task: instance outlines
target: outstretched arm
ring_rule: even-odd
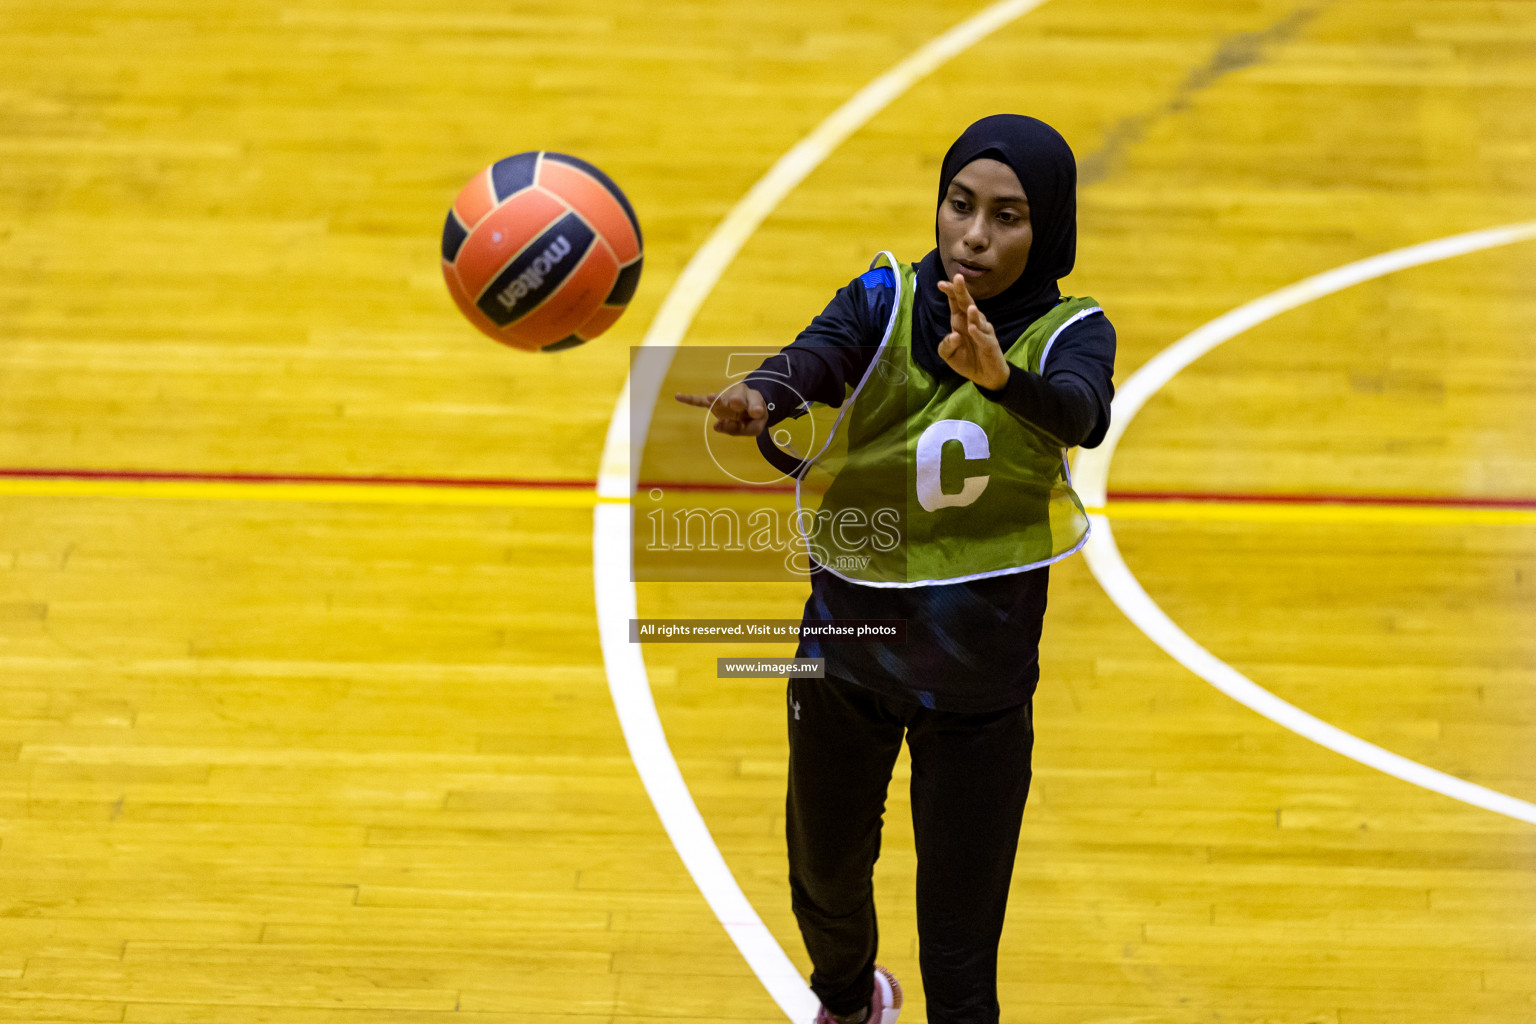
[[[776,422],[793,415],[803,401],[820,402],[833,407],[842,405],[847,384],[858,381],[869,365],[895,298],[895,280],[890,271],[866,273],[841,289],[818,317],[785,349],[756,372],[717,393],[675,396],[679,402],[714,411],[716,431],[737,436],[757,436]]]

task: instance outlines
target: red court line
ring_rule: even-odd
[[[641,481],[636,484],[637,493],[642,493],[651,489],[669,489],[688,492],[794,493],[795,489],[794,485],[757,485],[740,483],[671,481]]]
[[[35,469],[0,469],[0,478],[206,482],[232,483],[357,484],[388,486],[422,486],[515,489],[595,489],[595,481],[523,478],[475,478],[310,474],[226,473],[174,471],[102,470],[61,468],[39,468]]]
[[[588,479],[490,478],[322,474],[292,474],[134,470],[110,470],[49,467],[45,468],[0,468],[0,479],[44,479],[279,484],[345,484],[387,486],[455,487],[496,489],[595,490],[597,481]],[[755,493],[764,491],[793,493],[793,486],[760,486],[737,483],[674,481],[643,481],[638,484],[639,491],[660,488],[682,491],[739,492]]]
[[[501,478],[275,473],[254,473],[139,470],[119,470],[49,467],[45,468],[0,468],[0,478],[296,484],[346,484],[504,489],[595,490],[595,479]],[[1112,490],[1107,496],[1110,501],[1179,502],[1290,505],[1326,505],[1536,510],[1536,499],[1507,497],[1482,498],[1415,495],[1266,494],[1260,493]],[[640,481],[637,489],[642,492],[655,488],[709,492],[793,492],[792,485],[757,486],[737,483],[680,481]]]

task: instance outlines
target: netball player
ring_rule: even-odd
[[[853,403],[843,419],[848,449],[822,507],[893,486],[915,492],[904,495],[904,545],[856,573],[837,560],[814,572],[804,620],[904,619],[905,644],[801,641],[797,656],[825,658],[826,679],[790,681],[787,828],[792,903],[813,967],[811,986],[822,1003],[818,1024],[890,1024],[900,1007],[900,987],[875,961],[878,941],[872,883],[888,782],[903,738],[910,748],[920,963],[930,1023],[995,1024],[997,952],[1031,771],[1032,706],[1050,563],[1080,549],[1089,528],[1062,462],[1068,447],[1098,445],[1108,428],[1116,334],[1095,301],[1062,298],[1057,282],[1073,269],[1076,245],[1076,167],[1070,147],[1052,127],[1029,117],[995,114],[968,127],[942,160],[934,250],[913,266],[886,257],[845,287],[765,372],[757,372],[717,395],[676,397],[713,410],[720,433],[755,437],[796,409],[797,395],[832,406]]]

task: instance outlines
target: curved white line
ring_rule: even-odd
[[[628,642],[628,619],[637,616],[637,599],[631,576],[630,505],[600,502],[594,510],[594,580],[599,630],[610,689],[631,756],[661,820],[690,875],[755,974],[784,1013],[799,1024],[810,1024],[820,1004],[737,885],[694,803],[665,738],[650,689],[640,646]],[[1042,4],[1046,0],[1007,0],[993,4],[929,42],[862,89],[780,158],[731,210],[688,263],[663,302],[641,345],[667,352],[680,343],[703,302],[744,243],[786,195],[843,142],[920,79],[989,34]],[[610,420],[598,481],[598,498],[623,499],[634,494],[629,453],[643,444],[670,356],[636,362]]]
[[[1180,663],[1235,700],[1304,737],[1366,765],[1443,795],[1530,823],[1536,823],[1536,805],[1449,775],[1376,746],[1313,716],[1260,687],[1195,642],[1151,599],[1123,561],[1106,516],[1094,513],[1092,534],[1084,553],[1089,566],[1108,596],[1140,630]],[[1121,436],[1142,406],[1180,370],[1225,341],[1281,313],[1337,291],[1406,268],[1536,237],[1536,220],[1444,238],[1381,254],[1322,273],[1245,304],[1195,330],[1148,361],[1127,380],[1112,403],[1112,426],[1100,448],[1081,450],[1075,463],[1075,484],[1086,506],[1105,507],[1109,465]]]

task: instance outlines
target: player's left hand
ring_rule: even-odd
[[[993,390],[1001,390],[1008,381],[1010,371],[992,326],[971,297],[963,277],[958,274],[950,281],[940,281],[937,287],[948,296],[951,318],[951,331],[938,345],[939,355],[955,370],[978,385]]]

